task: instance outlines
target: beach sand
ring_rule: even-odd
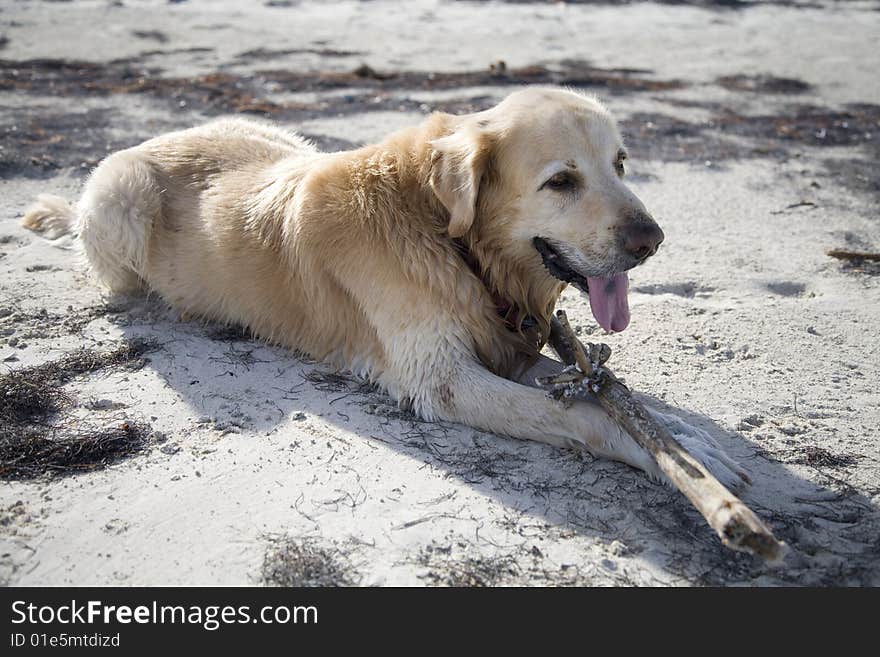
[[[879,2],[742,3],[734,8],[657,3],[347,2],[331,3],[125,2],[15,2],[0,10],[0,374],[48,364],[46,404],[4,439],[0,493],[0,582],[13,585],[235,585],[262,584],[465,585],[880,585],[880,265],[829,258],[827,250],[880,251],[880,79],[876,76]],[[667,233],[658,255],[631,273],[632,326],[620,334],[602,335],[582,295],[569,289],[559,302],[583,336],[612,346],[611,366],[647,402],[707,431],[748,470],[754,483],[742,496],[793,549],[778,569],[725,549],[682,495],[623,465],[445,423],[423,423],[363,381],[230,328],[185,321],[154,298],[109,298],[96,286],[70,240],[47,241],[18,226],[24,209],[39,192],[75,199],[88,172],[108,153],[168,130],[192,126],[217,116],[244,113],[299,130],[327,149],[342,149],[379,139],[435,110],[466,112],[489,107],[520,84],[567,84],[598,95],[618,117],[628,144],[631,185]],[[147,352],[59,375],[80,347],[103,354],[145,340]],[[62,456],[31,459],[27,435],[75,442]]]

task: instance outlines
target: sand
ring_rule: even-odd
[[[880,267],[830,259],[827,249],[880,250],[880,84],[875,73],[879,2],[744,3],[737,8],[667,4],[451,3],[333,3],[125,2],[13,2],[0,13],[0,374],[60,360],[80,347],[106,352],[130,340],[148,338],[158,345],[138,367],[106,367],[63,383],[67,402],[48,418],[60,435],[82,426],[117,427],[128,421],[143,429],[143,448],[129,455],[0,483],[0,581],[13,585],[359,584],[364,585],[880,585]],[[70,242],[50,243],[18,227],[23,210],[38,192],[75,198],[89,169],[109,152],[162,132],[242,110],[303,131],[326,148],[348,148],[410,125],[432,110],[465,111],[487,107],[524,82],[563,82],[597,93],[619,117],[628,142],[632,185],[667,233],[660,253],[631,274],[632,325],[623,334],[600,335],[586,300],[572,289],[559,302],[582,333],[612,345],[612,366],[645,401],[707,431],[745,466],[754,482],[743,497],[794,549],[780,569],[724,549],[683,497],[626,466],[444,423],[425,423],[400,410],[387,396],[347,374],[221,327],[185,321],[155,299],[109,298],[95,285]],[[505,61],[505,75],[490,75],[490,62]],[[350,73],[366,62],[366,78]]]

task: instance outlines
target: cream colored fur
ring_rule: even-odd
[[[452,420],[501,434],[586,450],[659,474],[652,460],[595,404],[580,401],[567,408],[529,385],[537,373],[560,366],[538,356],[562,283],[548,274],[530,240],[545,235],[562,243],[586,275],[602,276],[629,268],[613,237],[626,212],[645,209],[613,168],[622,144],[614,120],[597,101],[562,89],[533,88],[519,91],[489,111],[466,116],[432,115],[422,125],[393,134],[380,143],[349,152],[323,153],[295,134],[253,121],[225,118],[194,129],[164,135],[107,157],[89,178],[75,211],[45,196],[25,215],[24,226],[55,233],[66,224],[78,235],[95,275],[113,291],[150,290],[186,314],[249,327],[256,335],[366,375],[425,418]],[[738,482],[738,468],[704,434],[695,452],[727,484]],[[560,167],[576,171],[585,183],[577,195],[562,196],[539,187]],[[496,298],[506,299],[539,323],[535,330],[512,330],[496,310]],[[479,277],[465,261],[454,239],[459,239],[479,265]]]

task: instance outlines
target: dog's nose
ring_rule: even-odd
[[[649,216],[640,216],[639,218],[624,225],[621,230],[621,245],[624,251],[639,261],[643,261],[655,253],[664,239],[664,234],[660,227]]]

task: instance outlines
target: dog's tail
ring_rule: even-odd
[[[21,222],[23,227],[41,234],[48,239],[52,240],[74,232],[77,217],[75,209],[66,199],[53,195],[41,194],[37,198],[34,204],[28,207]]]

